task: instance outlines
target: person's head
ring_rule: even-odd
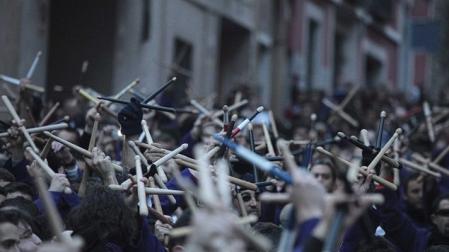
[[[3,187],[9,184],[10,183],[15,182],[15,178],[13,174],[8,171],[7,169],[1,168],[0,169],[0,187]]]
[[[15,251],[22,252],[32,252],[37,251],[38,247],[41,242],[40,238],[34,234],[31,228],[31,222],[27,216],[18,211],[14,210],[0,210],[0,251],[5,252]]]
[[[68,128],[60,130],[55,134],[59,137],[74,144],[79,145],[80,145],[80,135],[76,129]]]
[[[54,156],[49,157],[55,159],[50,161],[53,163],[49,164],[56,167],[63,166],[73,166],[76,162],[75,158],[80,156],[75,152],[72,152],[70,148],[56,141],[52,143],[52,149]],[[76,145],[80,145],[80,135],[75,129],[67,128],[57,132],[56,135],[61,138]]]
[[[157,141],[156,142],[161,144],[162,148],[169,149],[169,150],[177,148],[177,138],[173,132],[167,131],[168,132],[163,132],[157,137]]]
[[[247,213],[248,214],[252,214],[258,216],[260,216],[261,207],[260,206],[260,202],[258,198],[258,194],[255,191],[251,190],[241,190],[240,193],[241,197],[243,201],[243,204]],[[237,201],[237,199],[235,203],[238,207],[239,205]]]
[[[6,199],[10,199],[18,197],[22,197],[28,200],[32,200],[33,198],[33,189],[27,184],[20,182],[13,182],[15,183],[11,183],[4,187],[4,188],[6,192]]]
[[[329,161],[319,161],[312,166],[310,170],[311,174],[323,185],[325,189],[328,193],[332,192],[335,188],[336,180],[336,173],[335,168],[331,162]]]
[[[37,207],[33,202],[22,197],[17,197],[15,198],[7,199],[3,201],[0,205],[0,210],[17,210],[22,212],[33,218],[35,218],[39,215],[39,211]]]
[[[449,240],[449,194],[446,194],[439,197],[433,202],[432,209],[431,220],[441,235],[447,237]]]
[[[407,203],[417,209],[422,209],[423,207],[423,180],[420,174],[416,173],[407,178],[404,184],[404,198]]]
[[[82,237],[85,243],[83,251],[94,251],[103,249],[111,244],[121,247],[130,245],[135,238],[136,234],[136,225],[133,213],[125,203],[123,195],[102,185],[95,184],[91,184],[87,191],[86,195],[81,201],[79,205],[71,211],[67,219],[67,230],[73,230],[73,235],[78,235]]]

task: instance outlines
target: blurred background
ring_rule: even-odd
[[[149,94],[172,76],[179,76],[178,87],[193,98],[213,97],[218,104],[224,104],[227,94],[239,87],[248,88],[258,104],[270,107],[281,117],[298,96],[318,92],[327,95],[338,94],[358,85],[367,89],[381,89],[392,92],[400,92],[411,98],[426,92],[429,98],[438,99],[444,96],[449,79],[449,71],[445,69],[449,64],[449,1],[444,0],[178,0],[0,0],[0,73],[18,78],[24,77],[39,50],[43,53],[31,82],[46,87],[48,97],[57,100],[71,95],[74,85],[83,85],[105,95],[114,94],[136,78],[142,79],[138,91]],[[81,74],[83,62],[88,62],[88,68]]]

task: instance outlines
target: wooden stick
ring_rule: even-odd
[[[252,123],[249,123],[247,127],[248,127],[249,138],[250,148],[251,151],[255,152],[255,141],[254,136],[253,127]],[[257,167],[252,162],[252,167],[254,178],[254,180],[256,183],[260,181],[259,174]],[[230,130],[232,130],[231,128]]]
[[[153,175],[153,177],[156,183],[157,184],[163,189],[168,190],[167,186],[164,183],[164,182],[160,176],[157,173]],[[168,195],[168,197],[169,201],[173,204],[176,204],[177,201],[176,200],[172,195]]]
[[[298,168],[298,167],[294,159],[294,157],[290,151],[288,144],[285,140],[281,139],[277,142],[277,144],[282,154],[286,166],[291,173],[293,169],[294,170]]]
[[[265,192],[259,195],[259,199],[261,202],[276,203],[286,203],[291,201],[291,197],[289,193],[273,193]]]
[[[146,194],[168,195],[184,195],[185,193],[184,191],[178,190],[167,189],[155,188],[145,187],[145,190]],[[126,188],[125,188],[120,185],[116,185],[112,184],[108,186],[111,189],[115,191],[126,191]]]
[[[2,84],[3,89],[6,91],[7,95],[8,96],[15,100],[17,100],[17,96],[5,82],[3,86]]]
[[[327,151],[323,148],[321,147],[317,147],[316,150],[321,153],[332,158],[334,158],[349,167],[351,167],[352,163],[337,156],[332,153]],[[387,187],[392,190],[397,190],[397,186],[389,181],[377,175],[373,175],[373,180]],[[361,169],[359,169],[359,173],[364,174],[362,175],[367,176],[370,174],[369,173]]]
[[[191,99],[193,100],[190,100],[190,104],[200,111],[200,112],[204,114],[212,120],[218,125],[223,128],[224,126],[223,122],[219,119],[215,117],[212,116],[212,113],[205,108],[195,100]]]
[[[294,145],[306,145],[312,142],[309,140],[289,140],[287,141],[289,145],[293,144]]]
[[[268,149],[268,154],[272,156],[274,156],[276,155],[274,149],[269,132],[265,124],[262,124],[265,141]]]
[[[398,128],[393,135],[389,140],[382,148],[368,166],[368,169],[374,169],[377,164],[378,164],[382,157],[394,142],[399,136],[402,132],[403,131],[399,128]]]
[[[169,118],[169,119],[174,120],[176,119],[176,115],[174,113],[166,111],[157,110],[157,112],[159,112],[163,114]],[[153,100],[149,102],[148,101],[147,105],[156,106],[160,106],[156,101]]]
[[[39,153],[39,150],[32,139],[30,135],[27,131],[22,121],[18,115],[12,104],[7,96],[3,95],[1,96],[2,100],[6,107],[8,111],[15,121],[23,135],[32,148],[34,152]]]
[[[369,147],[370,145],[368,134],[368,131],[366,129],[362,129],[360,133],[361,133],[361,138],[363,141],[364,145]]]
[[[135,142],[136,145],[140,147],[148,149],[151,151],[158,151],[161,153],[167,154],[171,152],[168,150],[163,149],[153,145],[149,145],[144,143],[139,142]],[[184,160],[191,163],[197,164],[197,162],[196,160],[181,154],[178,154],[174,157],[176,158]]]
[[[155,218],[165,224],[168,224],[173,225],[172,221],[164,215],[160,213],[154,209],[152,208],[148,208],[149,213]]]
[[[29,119],[30,125],[31,126],[36,126],[37,124],[35,117],[34,117],[30,107],[28,106],[26,106],[25,109],[27,115]]]
[[[154,99],[157,96],[166,89],[172,84],[176,81],[177,77],[173,77],[161,87],[155,92],[148,97],[144,100],[144,103],[147,103]]]
[[[365,151],[367,151],[374,155],[378,154],[377,153],[377,151],[375,149],[367,147],[362,143],[358,140],[358,138],[354,136],[348,137],[342,132],[338,132],[337,135],[339,137],[349,142],[359,148]],[[395,160],[391,158],[386,155],[385,155],[380,158],[383,160],[383,161],[394,167],[399,167],[399,163]]]
[[[259,106],[256,110],[256,111],[251,117],[247,118],[236,127],[233,130],[231,136],[231,138],[233,138],[249,124],[256,116],[264,110],[264,108],[263,106]]]
[[[135,86],[139,84],[140,83],[140,79],[136,79],[133,81],[125,87],[115,95],[111,98],[118,99],[126,93]]]
[[[234,100],[234,104],[240,102],[242,98],[242,94],[239,90],[238,92],[236,92]]]
[[[45,131],[50,131],[62,129],[69,127],[67,123],[58,123],[60,124],[55,124],[39,127],[31,128],[27,128],[26,130],[29,134],[38,133]],[[11,135],[7,132],[2,132],[4,133],[0,133],[0,138],[3,137],[7,137]]]
[[[5,75],[0,74],[0,79],[8,83],[18,86],[21,84],[21,81],[18,79],[13,78]],[[30,84],[23,84],[22,86],[25,88],[41,93],[44,93],[45,91],[46,90],[42,87],[36,85]]]
[[[278,139],[279,137],[279,135],[276,123],[273,112],[272,110],[269,110],[269,117],[271,125],[271,128],[275,139]]]
[[[186,143],[183,144],[174,150],[170,152],[160,159],[154,162],[153,164],[156,168],[157,167],[165,163],[169,160],[174,157],[181,152],[188,148],[188,144]]]
[[[58,240],[62,242],[69,243],[70,241],[62,234],[63,230],[62,220],[53,201],[50,196],[48,192],[46,187],[45,182],[41,175],[39,175],[39,171],[35,171],[38,173],[35,177],[34,175],[34,180],[45,209],[45,213],[49,222],[51,230]]]
[[[343,119],[353,126],[356,127],[360,126],[359,125],[358,121],[357,121],[351,116],[342,110],[336,105],[326,98],[323,98],[322,102],[325,105],[335,112],[336,113]]]
[[[142,128],[146,138],[148,144],[153,144],[154,142],[149,130],[146,120],[142,120],[141,122]]]
[[[39,155],[32,150],[32,148],[28,147],[27,146],[26,150],[33,158],[38,164],[45,172],[49,177],[53,178],[56,174],[40,157]],[[69,194],[73,193],[72,192],[71,188],[68,186],[64,188],[64,193]]]
[[[139,214],[142,216],[148,216],[148,208],[146,200],[145,187],[145,186],[142,180],[143,178],[140,156],[136,155],[135,157],[136,175],[137,190],[139,202]],[[153,184],[154,186],[154,181]]]
[[[164,215],[163,212],[160,201],[159,196],[155,194],[152,195],[153,200],[153,204],[155,209],[159,214]],[[153,177],[149,177],[150,188],[155,188],[155,185]]]
[[[37,51],[39,52],[37,53],[29,70],[27,73],[26,77],[27,79],[31,79],[32,76],[39,61],[40,57],[42,53],[41,51]]]
[[[88,158],[92,159],[93,158],[93,154],[87,150],[84,149],[59,137],[58,137],[47,131],[44,131],[44,134],[54,140],[58,142],[87,157]],[[122,172],[123,170],[124,169],[120,166],[114,163],[111,163],[111,164],[115,171]]]
[[[193,227],[189,226],[183,226],[185,227],[173,228],[170,232],[170,237],[174,238],[186,236],[190,235],[194,230]],[[243,225],[253,223],[257,221],[258,219],[258,217],[254,215],[247,215],[249,216],[242,217],[238,219],[237,218],[237,223]]]
[[[38,125],[38,126],[42,126],[46,124],[47,124],[48,121],[51,117],[56,111],[60,105],[59,101],[58,103],[57,101],[51,108],[41,121]]]
[[[92,96],[86,91],[80,88],[79,90],[78,88],[78,92],[81,96],[89,101],[90,101],[96,105],[97,105],[101,102],[98,99]],[[116,113],[108,108],[105,104],[101,104],[100,107],[100,108],[108,114],[115,119],[117,119],[117,113]]]
[[[216,197],[216,192],[212,180],[209,165],[209,160],[206,156],[206,153],[200,148],[194,148],[194,154],[198,162],[198,180],[199,196],[201,201],[205,204],[210,206],[214,204],[214,202],[219,201]]]
[[[210,159],[220,150],[220,146],[215,146],[215,147],[208,151],[206,155],[207,158]]]
[[[253,183],[243,180],[230,176],[228,176],[230,183],[241,186],[242,187],[250,190],[257,191],[257,185]],[[197,164],[193,164],[181,159],[175,159],[176,163],[179,165],[188,167],[194,169],[192,170],[197,170],[199,169]]]
[[[434,170],[435,170],[447,176],[449,176],[449,170],[435,163],[430,161],[431,160],[426,159],[417,153],[413,153],[411,157],[417,161],[427,165]]]
[[[399,162],[402,163],[402,164],[419,171],[438,178],[441,177],[441,174],[431,171],[425,168],[410,161],[400,157]]]
[[[236,103],[228,107],[228,112],[230,112],[239,108],[247,104],[249,100],[245,99],[243,100],[238,103]],[[218,117],[222,116],[224,112],[222,110],[215,112],[213,115],[213,117]]]
[[[218,192],[220,196],[221,200],[221,201],[225,207],[231,207],[232,202],[231,195],[228,178],[229,174],[229,168],[227,162],[223,160],[225,159],[220,159],[217,163],[216,165],[217,181]]]
[[[52,141],[52,139],[48,139],[42,150],[40,154],[40,157],[44,159],[47,157],[49,150],[50,152]]]
[[[440,163],[440,162],[449,152],[449,144],[444,150],[440,152],[440,154],[432,161],[436,164]]]
[[[345,106],[346,108],[346,106],[354,96],[357,92],[359,88],[359,86],[355,86],[355,88],[354,86],[346,96],[342,102],[338,105],[340,109],[344,109]]]
[[[229,107],[226,105],[224,105],[222,109],[223,111],[223,122],[225,126],[224,131],[226,131],[226,127],[228,126],[229,122]]]
[[[426,124],[428,132],[428,134],[429,138],[432,143],[435,141],[435,136],[432,123],[432,117],[430,108],[428,102],[424,102],[423,105],[423,109],[426,120]]]
[[[89,142],[88,151],[91,152],[95,146],[96,136],[97,138],[98,126],[101,119],[101,117],[99,113],[96,113],[94,117],[94,122],[92,130],[91,137]]]

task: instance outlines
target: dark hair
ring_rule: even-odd
[[[19,225],[19,223],[23,223],[32,226],[32,220],[27,216],[21,212],[16,210],[1,210],[0,213],[0,224],[3,223],[10,223],[15,225]]]
[[[420,176],[420,174],[418,173],[414,173],[412,174],[406,178],[403,184],[404,186],[404,192],[406,195],[408,190],[409,184],[412,180],[413,181],[417,180]]]
[[[29,217],[34,218],[38,216],[39,215],[39,211],[35,204],[33,202],[22,197],[15,197],[17,198],[7,199],[0,204],[0,209],[8,207],[11,207],[20,211],[28,215]]]
[[[6,192],[3,187],[0,187],[0,195],[6,196]]]
[[[116,192],[102,185],[97,185],[93,184],[87,191],[86,197],[82,199],[79,205],[70,212],[67,221],[67,228],[73,230],[74,235],[80,235],[85,241],[84,251],[99,251],[104,250],[109,243],[116,244],[121,247],[124,247],[131,244],[137,233],[136,229],[137,223],[133,213],[124,202],[124,198],[120,192]]]
[[[323,165],[328,166],[331,172],[331,177],[333,182],[335,182],[337,177],[336,168],[335,163],[330,159],[319,159],[314,162],[313,163],[310,169],[311,170],[312,170],[314,166],[319,165]]]
[[[15,176],[9,171],[8,170],[4,168],[0,168],[0,180],[11,182],[15,182],[16,180]]]
[[[9,193],[20,192],[24,194],[30,195],[31,198],[35,197],[34,196],[33,190],[28,184],[21,182],[14,182],[9,184],[4,187],[7,196]]]
[[[357,247],[356,252],[395,252],[395,250],[393,246],[389,241],[382,237],[376,237],[369,241],[364,240],[359,243]]]
[[[449,192],[448,194],[444,194],[439,196],[433,201],[432,206],[431,213],[434,214],[437,212],[441,201],[445,200],[449,200]]]

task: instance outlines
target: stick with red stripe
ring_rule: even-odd
[[[241,123],[232,131],[231,138],[235,137],[238,133],[246,127],[258,114],[264,110],[264,108],[265,107],[261,106],[259,107],[258,107],[255,113],[249,118],[247,118]]]

